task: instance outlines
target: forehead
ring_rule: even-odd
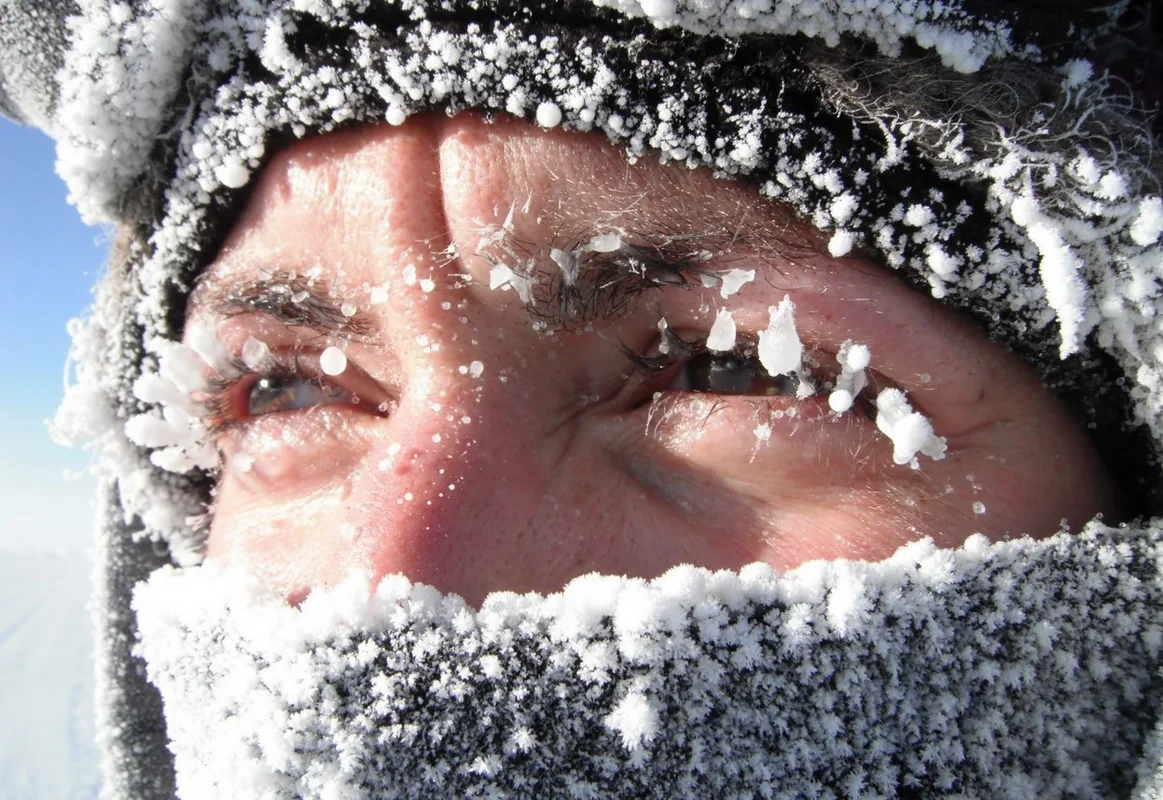
[[[463,115],[452,120],[433,118],[410,120],[404,127],[368,126],[297,143],[272,159],[207,278],[266,268],[307,269],[320,263],[331,272],[340,269],[353,280],[374,282],[382,274],[383,258],[427,268],[483,252],[500,234],[520,246],[569,246],[597,234],[617,232],[659,240],[696,239],[719,250],[752,245],[821,252],[821,236],[809,225],[796,219],[783,207],[767,201],[742,181],[717,178],[710,171],[644,158],[633,164],[601,135],[542,130],[524,122],[509,120],[491,122]],[[473,271],[475,258],[467,257],[459,265]]]

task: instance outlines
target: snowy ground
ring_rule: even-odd
[[[97,792],[97,763],[93,737],[91,684],[92,660],[87,608],[90,564],[85,556],[73,553],[33,553],[0,550],[0,796],[6,800],[42,800],[94,798]]]

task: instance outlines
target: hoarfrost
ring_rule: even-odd
[[[830,238],[828,246],[829,254],[833,257],[840,258],[848,255],[856,244],[856,237],[851,231],[843,230],[837,230]]]
[[[1036,796],[1083,797],[1128,775],[1141,751],[1139,738],[1111,737],[1111,731],[1150,732],[1141,707],[1154,702],[1163,615],[1162,532],[1122,532],[1096,524],[1079,534],[993,543],[974,535],[959,549],[940,550],[928,539],[906,544],[882,562],[814,562],[782,574],[760,563],[735,572],[676,567],[652,581],[594,574],[577,578],[554,595],[496,593],[476,611],[458,598],[391,574],[374,586],[358,573],[334,588],[313,592],[297,609],[214,563],[188,570],[160,569],[134,590],[142,657],[164,700],[181,796],[336,797],[353,786],[378,797],[438,774],[440,796],[516,796],[536,784],[539,796],[565,797],[579,774],[593,777],[588,797],[672,797],[801,796],[806,781],[815,781],[823,795],[852,796],[852,763],[865,767],[862,793],[894,797],[910,778],[972,786],[979,796],[1004,796],[1016,786],[1037,787]],[[1000,629],[1016,645],[1001,648],[981,631]],[[974,730],[973,758],[967,758],[964,739],[949,732]],[[908,761],[918,742],[925,742],[923,763]],[[795,731],[797,748],[771,731]],[[1029,730],[1041,731],[1040,747],[1029,748]]]
[[[846,340],[838,351],[837,360],[841,366],[841,372],[828,399],[829,406],[835,413],[843,413],[850,409],[856,398],[868,382],[864,370],[868,367],[871,357],[870,350],[866,345],[854,343],[850,340]]]
[[[562,112],[560,108],[556,103],[550,102],[543,102],[538,107],[536,111],[536,119],[538,124],[544,128],[553,128],[558,126],[562,120]]]
[[[639,692],[631,692],[626,695],[605,719],[604,725],[620,735],[623,746],[631,752],[638,751],[651,742],[657,734],[659,721],[657,709],[647,696]]]

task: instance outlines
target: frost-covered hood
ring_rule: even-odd
[[[882,565],[812,565],[780,578],[757,568],[718,577],[682,570],[653,583],[586,580],[551,598],[495,597],[476,615],[426,591],[389,582],[367,608],[339,591],[299,610],[276,607],[197,565],[210,476],[198,468],[203,455],[179,441],[145,448],[127,438],[123,422],[158,405],[139,380],[180,335],[187,293],[196,274],[212,259],[266,157],[290,140],[366,121],[402,124],[410,114],[431,110],[501,112],[568,129],[601,131],[635,155],[650,151],[747,180],[829,233],[834,256],[863,246],[933,296],[963,308],[1040,369],[1047,383],[1084,415],[1126,490],[1147,505],[1157,481],[1163,422],[1163,340],[1157,320],[1163,257],[1158,137],[1121,80],[1151,79],[1152,32],[1128,4],[817,2],[387,2],[10,2],[0,17],[0,111],[48,130],[58,142],[59,170],[85,219],[120,225],[115,265],[98,287],[92,315],[75,327],[77,378],[56,421],[61,435],[95,442],[106,483],[98,599],[100,722],[108,796],[153,798],[180,795],[214,796],[215,781],[262,796],[430,796],[453,793],[700,796],[1161,796],[1160,745],[1147,743],[1161,705],[1159,524],[1148,515],[1118,532],[1094,525],[1086,536],[990,546],[975,540],[956,553],[910,547]]]

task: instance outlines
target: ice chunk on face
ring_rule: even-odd
[[[617,251],[622,245],[621,238],[616,234],[611,233],[607,234],[603,234],[592,237],[589,243],[589,249],[594,252],[601,253],[608,253]]]
[[[563,116],[561,108],[555,103],[551,102],[543,102],[538,107],[536,113],[537,124],[544,128],[553,128],[561,123]]]
[[[732,269],[723,275],[720,291],[721,296],[725,299],[737,292],[747,283],[753,281],[755,276],[755,270],[748,270]]]
[[[769,326],[759,334],[758,353],[760,361],[766,371],[773,376],[789,374],[799,370],[802,361],[803,347],[795,327],[794,316],[795,306],[786,294],[778,307],[769,307]]]
[[[913,462],[918,452],[936,460],[943,459],[946,451],[946,439],[936,436],[929,420],[923,415],[913,410],[904,393],[898,389],[889,388],[881,391],[876,397],[877,415],[876,422],[878,429],[892,440],[894,448],[893,459],[896,464],[907,464]]]
[[[345,353],[335,346],[330,346],[324,350],[319,359],[320,369],[326,374],[330,376],[337,376],[341,374],[345,371],[347,364],[347,359]]]
[[[257,372],[263,370],[269,363],[272,359],[268,345],[249,336],[242,349],[242,360],[248,369]]]
[[[498,263],[491,268],[489,275],[489,289],[494,290],[507,286],[512,280],[515,274],[509,266],[503,263]]]
[[[732,350],[735,346],[736,336],[736,325],[730,312],[726,309],[720,309],[704,345],[711,351],[723,352]]]

